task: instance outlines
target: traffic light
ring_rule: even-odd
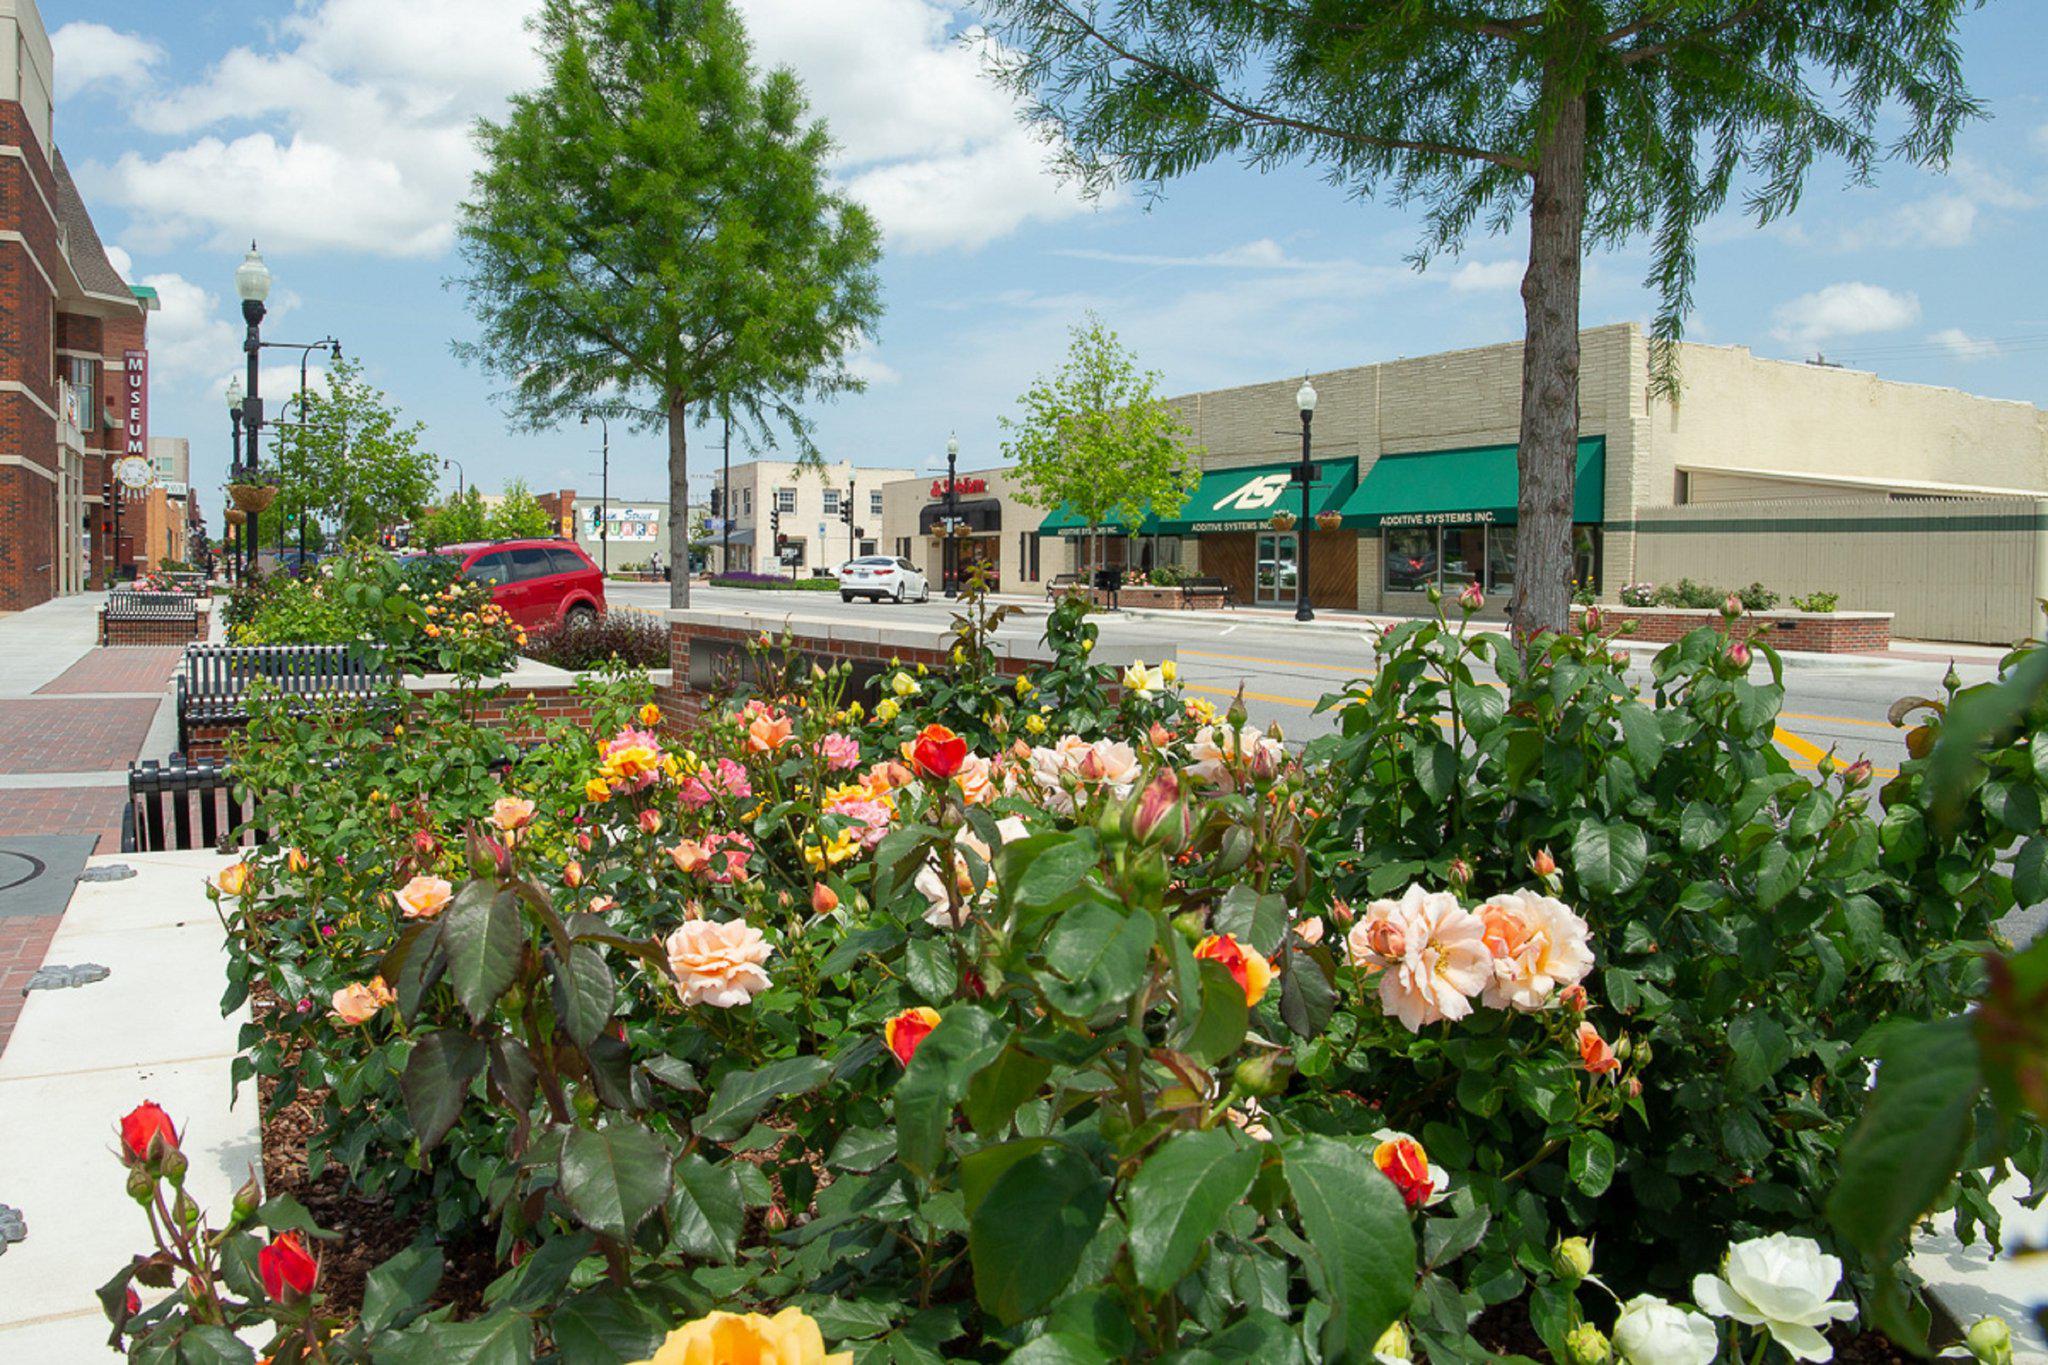
[[[716,516],[723,515],[723,489],[719,487],[713,487],[710,491],[710,503],[709,510],[711,515]]]
[[[780,529],[780,520],[781,512],[779,506],[771,509],[770,527],[771,533],[776,536],[779,545],[781,536]]]
[[[840,518],[842,522],[850,527],[854,521],[854,488],[850,483],[845,498],[841,501],[840,510]]]

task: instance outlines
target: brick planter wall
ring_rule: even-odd
[[[1711,626],[1738,639],[1758,638],[1778,649],[1822,653],[1882,653],[1890,647],[1892,612],[1850,612],[1816,613],[1782,610],[1748,613],[1730,624],[1717,609],[1645,608],[1601,605],[1605,631],[1614,631],[1623,621],[1635,623],[1629,638],[1647,643],[1672,643],[1702,626]],[[1575,628],[1583,617],[1584,608],[1572,607],[1572,621]]]
[[[99,614],[100,643],[107,646],[179,646],[208,639],[209,615],[203,608],[190,618],[108,619],[103,607]]]
[[[748,657],[746,646],[766,632],[780,641],[786,632],[803,655],[825,666],[843,661],[853,665],[853,680],[848,695],[871,705],[875,695],[864,683],[891,669],[891,659],[912,670],[920,663],[934,670],[950,666],[951,629],[911,623],[884,626],[852,624],[826,615],[805,618],[786,613],[693,609],[670,611],[671,651],[670,682],[657,688],[656,698],[674,727],[701,716],[708,690],[736,676]],[[998,668],[1007,678],[1034,671],[1050,663],[1051,655],[1035,636],[1003,636],[997,638]],[[1092,660],[1108,671],[1112,697],[1117,677],[1125,666],[1141,658],[1153,665],[1175,657],[1175,651],[1157,652],[1099,643]]]

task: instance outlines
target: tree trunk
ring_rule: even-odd
[[[670,604],[672,608],[687,608],[690,604],[690,572],[688,510],[688,472],[686,418],[686,403],[679,397],[670,400],[667,417],[669,486]]]
[[[1579,411],[1580,338],[1579,325],[1585,190],[1586,101],[1583,92],[1551,97],[1557,109],[1535,171],[1530,220],[1529,262],[1521,288],[1526,310],[1519,451],[1518,525],[1512,622],[1518,640],[1567,628],[1571,598],[1573,515]]]

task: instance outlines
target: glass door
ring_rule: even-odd
[[[1291,605],[1296,602],[1299,582],[1297,563],[1297,538],[1295,533],[1264,532],[1256,536],[1255,603],[1273,605]]]

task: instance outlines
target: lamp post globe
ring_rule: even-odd
[[[272,275],[252,239],[251,248],[235,271],[236,294],[245,303],[265,304],[272,282]]]
[[[1306,375],[1295,397],[1301,420],[1301,461],[1295,475],[1301,486],[1301,508],[1297,563],[1298,578],[1296,620],[1307,621],[1315,619],[1310,600],[1311,495],[1316,472],[1311,459],[1311,424],[1319,396]]]

